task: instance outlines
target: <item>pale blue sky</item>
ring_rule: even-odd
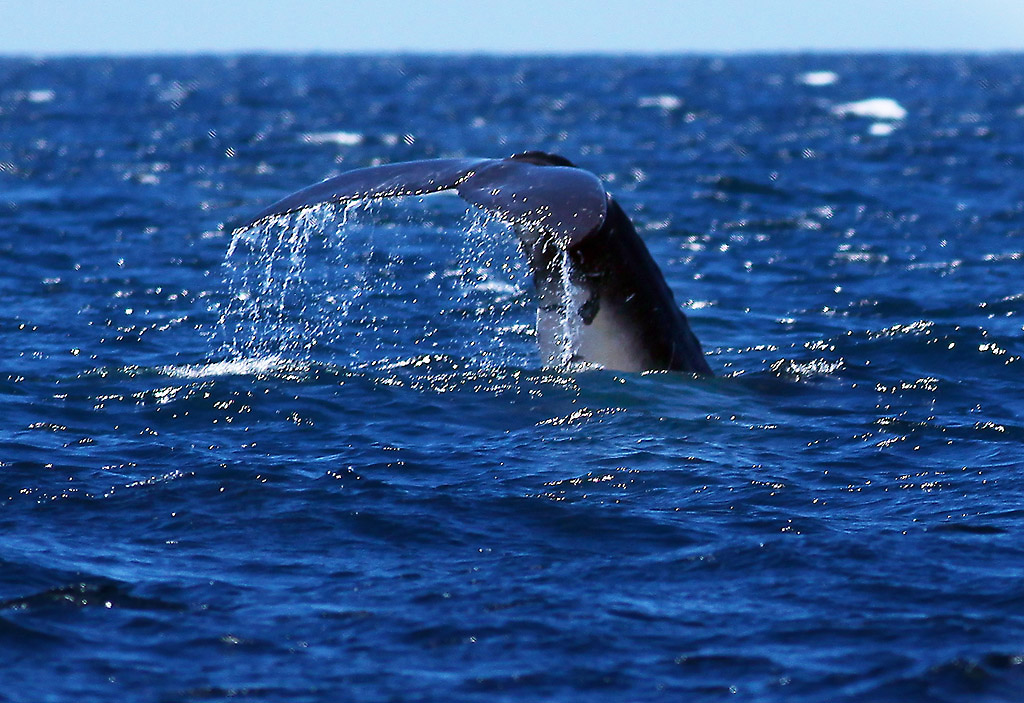
[[[903,50],[962,51],[1024,50],[1024,0],[663,0],[619,2],[608,0],[506,0],[492,4],[483,0],[356,0],[332,2],[305,0],[0,0],[0,54],[121,54],[267,51],[280,52],[493,52],[497,53],[632,52],[742,52],[818,50]]]

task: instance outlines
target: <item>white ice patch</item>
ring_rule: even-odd
[[[872,98],[864,100],[846,103],[833,107],[832,112],[837,115],[842,116],[852,115],[854,116],[871,118],[879,120],[901,121],[908,115],[907,110],[894,100],[890,98]]]
[[[838,73],[830,71],[811,71],[799,75],[797,78],[798,82],[808,86],[817,87],[821,87],[835,84],[839,79]]]
[[[331,131],[329,132],[314,132],[301,135],[301,140],[307,143],[317,145],[330,144],[334,144],[342,146],[356,146],[363,143],[364,139],[364,135],[358,132],[338,131]]]

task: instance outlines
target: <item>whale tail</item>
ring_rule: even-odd
[[[663,276],[631,222],[594,174],[579,168],[566,158],[540,151],[528,151],[503,159],[455,158],[403,162],[353,170],[295,192],[263,210],[238,228],[245,229],[268,219],[325,203],[421,195],[452,190],[466,201],[515,226],[523,251],[528,255],[541,302],[538,323],[538,336],[554,334],[549,314],[557,307],[559,315],[571,317],[579,332],[578,357],[591,364],[624,371],[675,370],[704,375],[713,375],[699,345]],[[549,300],[559,288],[558,282],[572,279],[583,301],[570,310],[564,302]]]

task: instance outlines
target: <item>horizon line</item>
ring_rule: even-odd
[[[110,51],[84,51],[70,50],[30,52],[0,50],[0,59],[18,59],[37,60],[41,59],[148,58],[183,58],[187,57],[232,58],[263,56],[274,57],[374,57],[471,58],[475,57],[512,58],[613,58],[617,57],[650,58],[690,57],[723,58],[759,57],[768,55],[793,57],[802,56],[969,56],[1024,55],[1024,47],[1014,48],[871,48],[860,47],[856,48],[777,48],[729,49],[599,50],[576,49],[566,51],[543,49],[508,50],[480,49],[453,50],[449,49],[368,49],[343,50],[329,49],[206,49],[186,50],[170,49]]]

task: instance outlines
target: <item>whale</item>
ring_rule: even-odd
[[[512,226],[523,254],[527,257],[537,302],[537,337],[544,366],[559,368],[597,368],[626,372],[673,371],[702,376],[713,376],[699,341],[650,252],[626,214],[597,176],[559,155],[530,150],[504,158],[446,158],[392,163],[352,170],[294,192],[252,216],[236,229],[241,231],[284,215],[329,203],[425,195],[450,190],[475,207]]]

